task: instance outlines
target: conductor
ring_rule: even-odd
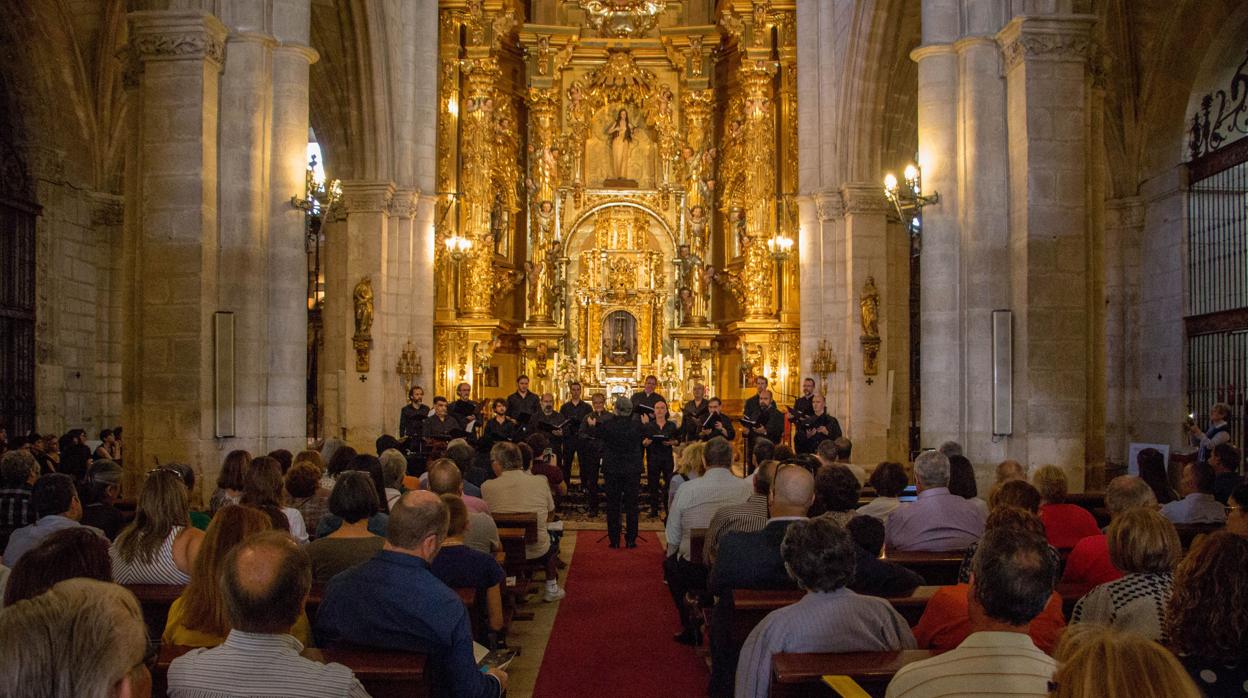
[[[634,406],[629,398],[621,396],[615,402],[615,418],[600,421],[591,414],[586,420],[591,435],[602,442],[602,469],[605,481],[606,509],[608,536],[611,548],[619,548],[621,530],[621,508],[626,516],[625,544],[629,548],[635,548],[638,534],[640,476],[642,471],[642,434],[639,422],[630,418]]]

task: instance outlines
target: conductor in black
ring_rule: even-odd
[[[640,477],[643,469],[641,424],[631,417],[633,406],[631,399],[621,396],[615,402],[615,418],[603,421],[596,420],[592,415],[586,420],[592,434],[602,442],[602,468],[605,484],[607,525],[610,547],[618,549],[621,535],[621,512],[626,516],[625,545],[630,548],[635,548],[638,531]]]

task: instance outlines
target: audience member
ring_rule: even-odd
[[[469,548],[489,555],[502,548],[496,523],[488,511],[488,507],[483,500],[465,495],[461,471],[457,464],[447,459],[437,459],[430,465],[428,471],[428,488],[440,496],[449,494],[459,496],[469,510],[466,530],[462,535],[464,545]],[[475,509],[469,501],[480,503]]]
[[[325,462],[318,450],[305,449],[296,454],[292,461],[292,467],[301,463],[308,463],[316,467],[318,471],[323,473],[325,469]]]
[[[795,583],[786,572],[781,546],[788,528],[794,522],[805,518],[814,500],[814,477],[800,466],[783,466],[777,470],[773,464],[772,472],[766,475],[769,485],[769,492],[763,508],[771,511],[771,518],[765,519],[763,528],[752,531],[740,530],[724,534],[720,556],[711,569],[707,589],[718,597],[712,612],[710,643],[712,662],[710,688],[710,696],[731,696],[739,648],[734,646],[731,640],[734,589],[792,589]],[[758,472],[768,467],[765,461]]]
[[[36,518],[35,522],[12,532],[2,557],[5,564],[14,567],[25,553],[37,546],[52,533],[63,529],[81,526],[82,506],[72,479],[66,474],[52,473],[38,478],[32,489],[30,504],[34,510]],[[103,537],[103,532],[93,527],[85,528]]]
[[[1004,508],[1017,508],[1038,516],[1041,499],[1039,492],[1029,483],[1023,480],[1007,481],[991,494],[990,511],[994,512]],[[972,570],[974,556],[977,549],[977,543],[973,543],[966,549],[958,573],[958,583],[969,583]],[[1055,564],[1060,568],[1060,552],[1050,544],[1051,554]],[[1042,523],[1034,529],[1041,534],[1045,533]],[[1006,518],[1013,524],[1018,519]]]
[[[463,438],[453,440],[449,443],[446,452],[446,457],[452,460],[460,470],[465,494],[477,498],[481,496],[480,485],[491,477],[485,468],[475,464],[477,450]]]
[[[886,694],[889,698],[932,698],[973,694],[1045,695],[1057,664],[1037,646],[1028,634],[1029,625],[1050,603],[1056,574],[1044,536],[1012,527],[999,527],[984,534],[976,556],[968,608],[973,633],[956,648],[936,657],[910,664],[899,670],[889,685]]]
[[[873,516],[885,523],[891,514],[901,505],[900,496],[910,482],[903,466],[896,462],[881,462],[873,471],[867,481],[867,486],[874,488],[876,497],[856,510],[859,515]]]
[[[1165,459],[1161,452],[1156,449],[1147,448],[1141,450],[1137,456],[1137,464],[1140,476],[1151,488],[1158,504],[1163,505],[1177,501],[1180,497],[1171,485]]]
[[[964,498],[977,506],[985,517],[989,514],[989,506],[985,500],[978,497],[978,489],[974,467],[968,459],[960,455],[956,455],[949,458],[950,462],[950,472],[949,489],[950,493]]]
[[[1220,402],[1212,405],[1209,412],[1210,425],[1207,431],[1203,431],[1194,424],[1188,425],[1190,445],[1199,447],[1197,458],[1197,462],[1206,462],[1213,447],[1229,441],[1231,436],[1231,428],[1228,422],[1231,416],[1231,406],[1226,403]]]
[[[810,513],[812,517],[821,517],[826,518],[843,527],[856,515],[861,489],[861,483],[855,474],[844,463],[822,464],[815,476],[815,485],[816,497]]]
[[[982,535],[984,528],[984,517],[978,507],[948,490],[950,467],[947,457],[938,451],[925,451],[916,458],[914,468],[918,495],[915,502],[897,510],[890,516],[886,526],[886,545],[904,551],[949,551],[966,549]]]
[[[277,461],[284,477],[293,465],[293,455],[289,450],[283,449],[277,449],[269,452],[268,457],[272,458]]]
[[[92,454],[92,460],[108,460],[112,458],[112,447],[115,442],[115,438],[112,429],[103,429],[99,434],[100,444],[97,446]]]
[[[937,450],[951,460],[955,456],[960,457],[964,456],[962,445],[958,441],[949,440],[940,444]]]
[[[115,539],[125,525],[125,515],[114,505],[120,497],[123,471],[120,465],[111,460],[98,460],[92,464],[82,490],[85,495],[82,524],[100,529],[110,540]]]
[[[258,507],[273,506],[279,508],[286,518],[289,525],[289,532],[296,542],[302,544],[308,542],[309,536],[306,524],[298,510],[285,505],[285,494],[284,481],[278,461],[267,456],[260,456],[251,462],[244,475],[244,492],[239,502]]]
[[[446,505],[430,491],[410,491],[401,497],[391,515],[385,548],[374,558],[335,577],[327,587],[316,617],[317,639],[323,644],[341,642],[428,654],[433,695],[480,698],[495,698],[505,692],[507,676],[502,670],[479,671],[474,660],[470,624],[465,607],[457,595],[431,573],[430,567],[447,533],[449,516]],[[520,458],[513,444],[503,459],[519,471]],[[541,482],[542,490],[549,496],[549,489]]]
[[[1052,680],[1049,696],[1056,698],[1201,698],[1201,694],[1173,654],[1157,643],[1129,632],[1120,632],[1093,624],[1070,628],[1064,635],[1055,656],[1059,666]]]
[[[1122,578],[1122,571],[1114,565],[1110,557],[1107,537],[1103,534],[1086,537],[1078,542],[1067,557],[1062,579],[1063,584],[1076,586],[1085,592],[1093,587]],[[1132,509],[1141,508],[1156,510],[1157,506],[1153,490],[1140,477],[1125,475],[1114,478],[1106,488],[1105,501],[1111,520]]]
[[[1211,534],[1195,544],[1179,564],[1175,573],[1174,590],[1166,609],[1166,632],[1171,646],[1197,685],[1210,698],[1225,696],[1242,696],[1248,681],[1248,575],[1243,574],[1248,555],[1248,539],[1226,531]]]
[[[195,558],[199,551],[204,533],[189,526],[189,509],[188,494],[178,472],[158,467],[148,475],[138,499],[134,521],[120,533],[110,549],[114,579],[120,584],[186,584]]]
[[[46,538],[42,543],[26,553],[11,571],[3,596],[2,606],[8,606],[43,593],[60,581],[80,577],[109,582],[113,581],[108,541],[85,527],[73,527],[56,532]]]
[[[544,600],[548,602],[557,601],[565,596],[565,591],[558,586],[558,548],[551,545],[547,525],[555,510],[554,502],[546,479],[523,471],[522,457],[519,449],[515,444],[501,442],[491,447],[490,458],[496,477],[486,482],[482,487],[483,498],[495,514],[520,513],[533,513],[537,520],[538,535],[536,541],[526,545],[526,560],[532,564],[545,564],[546,573]]]
[[[323,480],[322,485],[328,489],[332,490],[333,484],[341,473],[351,469],[352,464],[358,455],[355,449],[340,442],[330,449],[330,441],[326,445],[328,452],[322,450],[322,455],[325,461],[325,471],[329,482],[327,483]]]
[[[1209,463],[1215,474],[1214,483],[1212,488],[1215,499],[1225,506],[1232,491],[1245,481],[1239,472],[1241,458],[1239,451],[1229,443],[1223,443],[1213,447],[1210,452]]]
[[[690,542],[692,529],[708,527],[716,511],[723,506],[745,502],[753,492],[749,482],[736,476],[731,470],[733,454],[731,444],[722,437],[716,436],[707,441],[703,456],[706,466],[705,474],[681,486],[670,507],[665,532],[668,555],[664,562],[665,577],[675,605],[679,613],[683,630],[675,636],[676,641],[686,644],[696,644],[698,639],[684,602],[686,592],[705,588],[708,570],[700,561],[690,559]]]
[[[941,652],[955,648],[974,632],[971,610],[971,585],[964,581],[956,585],[939,587],[928,603],[914,631],[919,647]],[[1047,653],[1052,653],[1066,625],[1060,594],[1051,593],[1042,611],[1028,623],[1026,631],[1035,644]],[[1032,512],[1009,506],[999,506],[991,514],[986,525],[986,533],[997,529],[1015,532],[1019,535],[1044,536],[1044,528],[1039,518]],[[1056,572],[1060,564],[1060,557],[1051,546],[1046,546],[1045,551],[1048,566]],[[973,583],[974,566],[982,540],[976,544],[976,555],[973,559],[971,577]]]
[[[855,573],[856,546],[848,532],[827,518],[793,522],[788,528],[781,549],[784,564],[797,584],[807,592],[799,602],[769,613],[750,633],[741,651],[736,677],[736,698],[765,698],[769,695],[772,655],[783,652],[825,652],[892,651],[915,648],[914,638],[906,622],[888,602],[882,599],[860,595],[846,588]]]
[[[312,533],[317,531],[321,520],[329,509],[329,501],[330,491],[320,486],[321,470],[310,461],[296,461],[287,472],[284,479],[284,484],[287,495],[287,504],[299,512],[308,531]]]
[[[1171,595],[1174,569],[1182,553],[1182,548],[1174,525],[1156,511],[1136,507],[1113,518],[1106,535],[1111,563],[1125,574],[1122,578],[1097,586],[1076,604],[1071,617],[1071,624],[1092,623],[1111,626],[1115,629],[1133,632],[1149,639],[1164,643],[1164,608]]]
[[[0,697],[145,697],[151,695],[152,681],[150,670],[156,655],[148,652],[147,635],[142,613],[135,597],[122,587],[98,580],[77,578],[59,582],[47,592],[17,603],[0,613]]]
[[[434,576],[453,589],[470,588],[476,591],[478,599],[484,599],[488,629],[492,637],[487,644],[494,645],[503,631],[504,623],[501,586],[506,576],[502,568],[492,555],[469,548],[464,544],[464,534],[469,524],[467,507],[459,496],[452,494],[442,494],[441,498],[448,508],[449,520],[447,535],[437,555],[432,562],[430,568]]]
[[[81,483],[85,478],[92,460],[91,449],[84,443],[73,442],[60,449],[59,461],[54,464],[55,471],[72,477],[75,484]],[[46,455],[52,456],[54,452]]]
[[[491,511],[490,506],[481,497],[467,494],[468,483],[463,480],[463,468],[456,462],[448,458],[436,459],[421,478],[421,486],[433,491],[437,494],[449,493],[437,490],[456,486],[462,489],[462,492],[448,492],[460,495],[470,512],[489,515]],[[435,465],[441,472],[442,482],[437,488],[431,482]],[[454,468],[455,472],[444,469],[448,466]]]
[[[867,481],[867,474],[863,468],[850,462],[852,451],[852,442],[846,436],[841,436],[833,440],[826,440],[820,443],[816,450],[816,454],[822,465],[841,464],[848,468],[859,481],[860,486]]]
[[[36,522],[35,510],[31,502],[32,487],[39,476],[40,468],[34,456],[26,449],[7,451],[0,459],[0,551],[4,550],[13,531]]]
[[[226,560],[229,553],[246,538],[261,532],[273,530],[270,518],[264,512],[249,506],[231,506],[224,509],[214,517],[205,536],[201,554],[196,559],[192,569],[190,582],[179,597],[171,605],[162,636],[163,643],[194,647],[215,647],[224,641],[231,627],[220,582],[226,568]],[[300,616],[291,632],[304,646],[311,643],[310,626],[306,614]]]
[[[673,477],[669,485],[667,497],[667,509],[669,513],[677,491],[680,486],[703,475],[706,468],[704,459],[705,441],[694,441],[686,444],[682,450],[674,471]]]
[[[1215,474],[1213,468],[1206,463],[1194,462],[1184,466],[1181,484],[1184,495],[1183,499],[1162,505],[1161,514],[1176,524],[1215,524],[1224,523],[1226,519],[1225,507],[1216,500],[1213,493]]]
[[[885,524],[876,517],[857,515],[845,525],[858,547],[855,574],[849,588],[860,594],[883,597],[894,597],[907,596],[924,583],[923,577],[904,566],[881,559],[885,538]]]
[[[191,526],[205,532],[212,518],[210,513],[196,509],[194,503],[196,502],[195,487],[197,480],[195,470],[188,464],[177,462],[170,462],[160,467],[176,472],[181,479],[189,494],[192,503],[189,515]]]
[[[244,476],[250,466],[252,459],[251,454],[244,450],[234,450],[229,453],[224,460],[216,482],[217,488],[210,499],[210,511],[214,516],[222,507],[232,504],[238,504],[242,497],[244,486]]]
[[[1065,503],[1068,490],[1068,482],[1065,472],[1056,466],[1046,465],[1037,470],[1033,475],[1032,482],[1041,495],[1042,501],[1039,514],[1044,524],[1047,537],[1051,545],[1061,550],[1071,550],[1083,537],[1099,535],[1100,529],[1091,513],[1086,509],[1078,505]]]
[[[270,531],[253,535],[231,549],[226,556],[220,584],[230,631],[221,645],[210,649],[195,649],[172,661],[168,671],[168,693],[171,698],[202,696],[238,697],[264,695],[296,695],[307,698],[364,698],[369,695],[347,667],[333,663],[325,664],[301,656],[304,645],[292,635],[292,629],[302,616],[312,581],[311,565],[306,554],[286,534]]]
[[[1232,493],[1228,501],[1226,530],[1241,536],[1248,536],[1248,483],[1237,487]]]
[[[374,484],[378,499],[378,509],[380,513],[388,514],[389,508],[386,490],[386,482],[381,463],[379,458],[370,454],[358,454],[349,465],[348,470],[368,473]]]
[[[311,562],[313,579],[318,583],[324,583],[340,572],[368,560],[381,550],[385,539],[368,530],[368,519],[377,511],[378,505],[375,487],[367,474],[356,471],[347,471],[340,476],[329,500],[329,510],[343,521],[340,527],[327,536],[309,543],[307,552]]]
[[[379,456],[383,477],[387,508],[391,507],[404,490],[403,482],[407,469],[407,461],[405,457],[399,450],[392,448],[380,452]]]
[[[762,459],[754,461],[759,464],[751,479],[753,492],[743,503],[725,505],[715,512],[709,524],[703,546],[703,562],[711,568],[715,563],[719,543],[724,535],[731,532],[752,532],[762,530],[768,522],[768,497],[772,480],[779,464],[776,460]]]
[[[786,444],[780,444],[775,446],[772,459],[782,463],[788,460],[795,458],[797,454],[795,452],[793,448]]]
[[[996,469],[994,487],[1000,486],[1006,482],[1013,480],[1027,480],[1026,468],[1019,462],[1015,460],[1007,459],[998,464]]]

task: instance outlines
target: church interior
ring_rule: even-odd
[[[942,652],[970,652],[981,632],[1031,634],[1031,662],[994,671],[1046,674],[1036,695],[1241,695],[1248,685],[1248,573],[1232,572],[1218,650],[1201,649],[1197,598],[1222,558],[1241,561],[1248,528],[1242,451],[1248,420],[1248,5],[1240,0],[0,0],[0,581],[22,592],[0,610],[0,673],[22,661],[2,636],[35,628],[34,599],[118,598],[113,614],[136,616],[144,653],[92,691],[83,682],[38,695],[256,695],[243,655],[239,589],[277,599],[299,564],[310,574],[284,654],[281,695],[579,696],[952,696],[976,691],[976,671],[940,680]],[[483,525],[496,530],[483,549],[494,584],[438,586],[459,592],[475,646],[492,651],[478,677],[458,675],[440,638],[370,645],[352,637],[370,615],[343,599],[351,572],[402,555],[441,575]],[[61,586],[90,572],[37,572],[35,528],[103,527],[108,593]],[[995,573],[998,554],[1021,576],[1033,525],[1055,559],[1040,600],[1060,598],[1051,638],[1037,628],[1052,609],[1007,624],[984,589],[1028,586]],[[1161,614],[1085,633],[1120,580],[1147,578]],[[1145,684],[1082,666],[1087,651],[1122,652],[1134,641],[1156,675]],[[230,531],[222,510],[264,510],[303,548]],[[878,626],[868,612],[900,621],[893,640],[816,637],[819,617]],[[963,635],[945,646],[932,626],[941,599],[960,592]],[[1128,569],[1128,546],[1168,546],[1166,569]],[[950,543],[914,522],[976,519],[971,537]],[[370,474],[372,510],[344,517],[356,470]],[[155,506],[159,480],[177,471],[181,504]],[[917,577],[904,594],[864,581],[881,564],[893,580]],[[1075,578],[1092,539],[1105,578]],[[438,535],[403,535],[434,509],[445,519]],[[843,591],[865,601],[849,610],[813,605]],[[836,577],[838,535],[851,542],[849,572]],[[539,488],[527,491],[511,468],[513,450]],[[936,494],[974,501],[973,511],[940,508]],[[441,613],[436,603],[414,603],[388,615]],[[126,646],[120,619],[96,645]],[[41,684],[38,661],[26,661],[22,683]],[[322,579],[323,563],[360,562]]]

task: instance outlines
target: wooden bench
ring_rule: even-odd
[[[335,647],[322,650],[314,649],[305,650],[303,654],[308,658],[328,663],[339,663],[350,668],[369,694],[375,698],[419,697],[424,698],[430,695],[431,690],[426,672],[427,657],[421,654],[355,647]],[[152,695],[156,698],[162,698],[167,695],[167,678],[169,667],[173,660],[190,651],[191,647],[167,645],[162,647],[155,666],[152,671],[153,683]]]
[[[1182,546],[1185,551],[1189,549],[1197,537],[1225,529],[1225,523],[1219,523],[1217,524],[1176,524],[1175,527],[1178,533]]]
[[[964,555],[964,550],[938,552],[900,551],[885,549],[883,559],[903,566],[919,574],[925,581],[927,585],[940,585],[957,584],[958,574]]]
[[[495,521],[503,548],[504,558],[502,565],[507,576],[503,587],[505,608],[505,614],[509,614],[516,620],[531,620],[533,613],[515,611],[515,607],[527,596],[535,572],[545,569],[544,564],[534,564],[527,559],[527,545],[537,542],[539,533],[536,513],[493,513],[492,517]]]
[[[871,696],[883,696],[888,684],[899,670],[908,664],[930,658],[932,653],[926,650],[901,650],[889,652],[825,653],[782,653],[773,655],[769,697],[774,698],[787,698],[836,695],[822,681],[824,675],[849,676]]]
[[[690,530],[690,549],[689,560],[696,563],[705,564],[705,546],[708,528],[694,528]]]

